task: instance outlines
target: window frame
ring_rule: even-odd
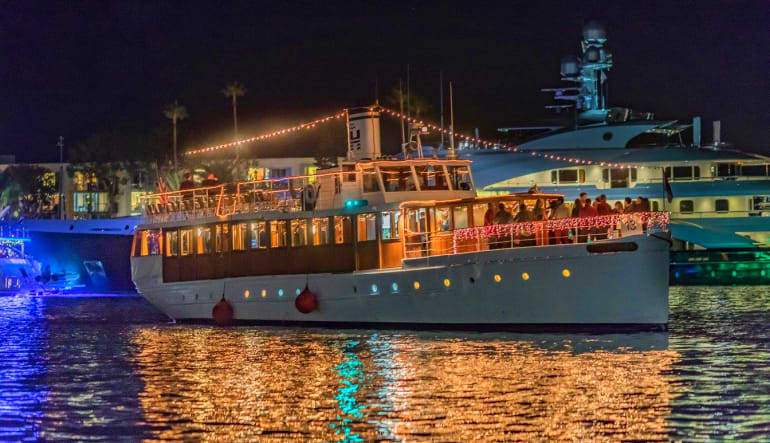
[[[679,212],[685,214],[691,214],[695,212],[694,209],[694,201],[692,200],[680,200],[679,205]],[[683,206],[683,205],[688,204],[690,205],[690,210],[685,210]]]

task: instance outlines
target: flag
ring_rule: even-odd
[[[663,173],[663,189],[666,196],[667,202],[671,203],[673,199],[673,192],[664,168]]]

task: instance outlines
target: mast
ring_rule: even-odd
[[[449,128],[450,132],[450,148],[447,153],[447,158],[451,159],[455,159],[456,155],[454,139],[454,124],[453,101],[453,83],[451,80],[449,83],[449,93],[450,115],[450,124]]]
[[[405,135],[404,120],[400,118],[401,139],[402,151],[406,159],[406,153],[405,142],[406,144]],[[400,112],[403,116],[404,110],[403,89],[402,80],[403,79],[399,79],[399,98]]]
[[[443,70],[440,70],[440,115],[441,141],[440,146],[443,147],[444,145],[444,131],[443,133],[444,125],[444,117],[443,94]]]

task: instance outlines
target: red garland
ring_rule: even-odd
[[[640,212],[631,214],[617,214],[593,217],[573,218],[495,225],[458,229],[454,231],[454,240],[468,240],[480,238],[489,238],[494,236],[531,235],[535,232],[542,229],[549,230],[568,230],[576,228],[582,229],[601,228],[616,226],[618,222],[626,222],[635,219],[642,224],[646,224],[648,230],[657,229],[663,229],[669,224],[669,212]]]

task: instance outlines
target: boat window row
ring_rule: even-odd
[[[733,177],[737,176],[754,177],[765,177],[770,176],[770,165],[766,164],[760,164],[742,165],[735,163],[720,163],[711,167],[712,176],[717,177]]]
[[[356,225],[356,241],[359,243],[378,240],[378,229],[380,233],[379,238],[385,241],[400,239],[400,211],[388,211],[384,212],[360,214],[356,216],[342,216],[307,218],[284,220],[264,220],[209,224],[203,226],[160,229],[140,230],[136,232],[133,256],[161,255],[161,251],[167,257],[199,255],[276,248],[321,246],[335,244],[351,244],[353,235],[352,224],[354,218]],[[378,213],[380,217],[380,224],[378,228],[377,219]]]
[[[375,167],[363,168],[362,173],[363,192],[381,192],[380,178],[385,192],[397,192],[447,190],[453,189],[458,190],[471,190],[470,169],[466,166],[451,166],[424,164],[425,165],[402,166],[379,166],[379,178]]]

